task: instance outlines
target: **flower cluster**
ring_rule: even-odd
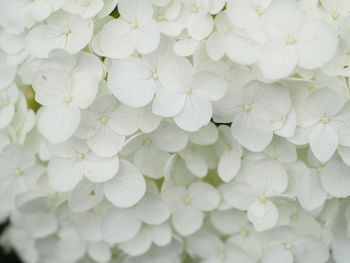
[[[349,263],[350,253],[350,0],[0,0],[0,222],[8,221],[9,225],[1,238],[2,246],[15,250],[25,263],[288,263]]]

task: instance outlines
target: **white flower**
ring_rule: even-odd
[[[36,159],[34,153],[25,147],[13,144],[5,147],[0,154],[0,165],[1,169],[0,178],[1,194],[0,219],[4,213],[6,217],[15,206],[15,198],[19,194],[36,188],[38,179],[44,171],[43,167],[42,167],[36,163]]]
[[[214,120],[218,119],[222,122],[232,122],[231,129],[233,137],[246,148],[252,151],[257,152],[261,151],[271,142],[273,135],[273,126],[272,121],[276,121],[286,116],[290,108],[290,100],[288,90],[279,84],[266,84],[256,81],[251,81],[240,89],[242,91],[230,89],[224,98],[215,104],[215,108],[222,108],[223,112],[218,117],[214,116]]]
[[[119,166],[119,161],[116,157],[104,158],[99,157],[91,152],[85,142],[77,139],[73,139],[64,143],[51,146],[51,150],[54,156],[50,160],[48,167],[48,172],[50,185],[55,191],[64,192],[73,189],[83,178],[85,176],[90,180],[97,183],[104,182],[114,177],[118,170]]]
[[[156,91],[162,88],[159,80],[160,76],[159,77],[160,68],[169,61],[164,62],[164,58],[174,55],[170,46],[172,42],[166,39],[163,39],[158,49],[150,54],[143,55],[142,58],[136,57],[130,57],[117,61],[113,65],[108,74],[108,86],[114,96],[127,105],[134,107],[140,107],[144,106],[152,101]]]
[[[38,129],[50,143],[60,143],[70,138],[78,128],[81,116],[80,109],[85,109],[93,103],[97,93],[99,83],[102,77],[103,71],[100,61],[93,55],[86,53],[81,53],[76,56],[77,62],[72,68],[67,71],[60,69],[46,69],[38,71],[33,77],[33,87],[36,93],[36,100],[45,107],[41,108],[38,118]]]
[[[213,153],[209,145],[214,144],[218,139],[218,130],[213,124],[209,124],[204,126],[196,132],[189,133],[189,143],[186,148],[179,152],[179,156],[185,161],[186,166],[191,173],[196,176],[202,178],[206,176],[209,169],[215,169],[216,165],[216,157]]]
[[[200,262],[206,262],[211,263],[218,262],[227,263],[232,262],[236,260],[243,263],[252,263],[253,261],[243,252],[240,249],[229,243],[225,243],[219,239],[219,237],[214,234],[206,232],[201,232],[190,236],[186,239],[188,246],[188,250],[204,260]]]
[[[0,89],[0,129],[4,129],[10,124],[13,119],[15,115],[15,104],[19,98],[19,91],[16,85],[14,84],[3,90]]]
[[[132,120],[134,116],[130,116],[127,111],[122,108],[124,108],[112,95],[103,95],[98,97],[92,105],[86,110],[82,112],[82,116],[79,128],[74,135],[81,139],[86,139],[89,146],[95,154],[104,157],[110,157],[116,155],[123,146],[124,145],[125,135],[129,135],[136,131],[138,127],[136,122]],[[127,119],[131,117],[131,120]]]
[[[105,197],[115,206],[124,208],[133,206],[144,196],[146,189],[145,181],[143,176],[137,168],[126,160],[121,160],[117,172],[112,168],[107,167],[106,164],[101,163],[99,164],[95,162],[95,166],[99,169],[96,171],[98,180],[91,180],[89,176],[85,174],[87,178],[82,180],[77,184],[75,186],[71,193],[68,204],[70,209],[75,212],[80,212],[89,210],[100,204]],[[88,169],[90,164],[86,161],[84,167]],[[105,179],[101,178],[104,175],[109,175],[113,174]],[[110,169],[108,170],[101,170],[104,168]]]
[[[319,240],[313,237],[309,236],[301,236],[296,233],[293,228],[289,227],[281,227],[277,228],[270,233],[270,244],[265,252],[261,262],[263,263],[282,262],[294,262],[299,263],[306,262],[325,263],[328,259],[329,253],[325,245]]]
[[[203,126],[209,123],[212,113],[212,108],[211,101],[216,101],[222,98],[227,88],[227,84],[225,79],[209,71],[195,72],[190,62],[183,58],[171,57],[159,70],[160,81],[164,87],[159,90],[153,103],[153,112],[164,117],[173,117],[176,124],[181,128],[188,131],[196,131]]]
[[[152,242],[164,245],[168,244],[170,241],[163,243],[163,238],[168,239],[167,236],[168,229],[167,225],[163,224],[169,217],[170,213],[168,209],[158,194],[154,193],[147,193],[135,207],[126,209],[114,208],[109,209],[104,216],[102,222],[101,229],[104,240],[113,244],[122,244],[123,249],[134,255],[141,254],[147,251]],[[142,224],[149,226],[149,227],[141,229]],[[135,246],[131,246],[133,242]],[[147,249],[143,249],[145,245]]]
[[[224,6],[226,1],[220,0],[191,0],[189,1],[182,1],[184,6],[185,11],[183,12],[184,18],[181,18],[186,21],[185,26],[190,36],[197,40],[201,40],[207,37],[211,32],[213,28],[214,23],[211,15],[209,14],[215,14],[219,13]]]
[[[42,24],[35,27],[28,33],[25,44],[26,48],[31,55],[41,58],[47,58],[50,52],[54,49],[59,48],[63,49],[72,54],[76,53],[84,48],[88,44],[92,37],[93,31],[93,21],[83,19],[78,16],[65,13],[66,12],[59,11],[47,19],[46,24]]]
[[[259,1],[251,0],[229,0],[227,7],[228,16],[233,25],[243,29],[249,29],[254,32],[254,28],[261,26],[261,21],[269,7],[272,0],[257,0]]]
[[[68,13],[80,15],[81,17],[85,19],[90,18],[98,14],[102,9],[104,5],[103,1],[101,0],[67,0],[69,1],[65,1],[63,6],[62,9]]]
[[[0,49],[0,89],[3,89],[9,86],[13,81],[15,77],[17,72],[17,68],[15,66],[11,65],[9,65],[7,61],[6,54],[3,50]]]
[[[350,104],[345,102],[344,98],[340,95],[328,88],[321,88],[310,93],[305,102],[298,110],[298,117],[299,124],[303,129],[300,130],[308,140],[311,149],[316,158],[321,162],[325,162],[329,160],[335,152],[339,144],[346,146],[350,146],[349,135],[349,128],[347,124],[350,118],[349,111]],[[334,103],[329,103],[330,100]]]
[[[242,150],[240,144],[233,138],[229,126],[219,125],[220,135],[221,135],[219,140],[215,146],[218,152],[220,152],[220,158],[218,164],[218,175],[224,182],[228,182],[232,180],[236,175],[240,168],[241,164]]]
[[[324,189],[330,194],[335,197],[344,198],[350,195],[350,192],[347,186],[350,180],[349,172],[350,168],[341,161],[339,160],[330,160],[325,166],[322,170],[321,175],[321,182]]]
[[[166,189],[162,192],[162,196],[172,212],[172,223],[177,232],[183,236],[187,236],[196,232],[202,226],[204,217],[204,211],[212,211],[217,207],[220,201],[220,196],[214,187],[204,182],[195,182],[186,189],[184,186],[174,186]]]
[[[164,6],[155,7],[154,10],[154,16],[158,24],[160,32],[163,34],[171,36],[176,36],[180,34],[182,29],[179,19],[182,10],[182,6],[180,0],[172,0],[174,1],[169,1],[169,3]]]
[[[153,12],[152,6],[149,1],[139,0],[120,0],[118,6],[118,10],[121,16],[120,18],[111,21],[106,24],[102,30],[100,38],[101,44],[101,48],[105,56],[112,58],[124,58],[129,56],[136,51],[137,51],[143,54],[152,52],[157,48],[160,40],[160,33],[156,23],[152,18]]]
[[[261,258],[263,250],[261,239],[259,235],[248,220],[245,213],[241,211],[234,209],[227,210],[219,210],[211,212],[210,220],[214,227],[221,233],[229,236],[227,243],[231,244],[237,247],[243,251],[250,258],[254,261],[257,261]],[[235,224],[230,223],[235,221]]]
[[[279,195],[286,190],[288,183],[288,176],[282,165],[277,162],[269,160],[263,160],[258,162],[247,162],[242,169],[242,173],[244,177],[244,182],[234,182],[223,187],[223,196],[230,205],[241,210],[247,210],[247,217],[253,224],[256,231],[264,231],[273,228],[277,223],[279,211],[271,198]]]
[[[166,163],[170,156],[168,152],[178,152],[185,148],[189,137],[172,123],[162,122],[158,128],[153,133],[142,133],[130,138],[120,154],[125,155],[133,154],[133,161],[141,171],[144,174],[153,178],[158,179],[164,176],[165,167]]]
[[[305,21],[302,11],[298,4],[292,1],[273,2],[266,12],[263,19],[263,24],[265,29],[272,37],[263,45],[259,60],[259,67],[264,77],[270,79],[278,79],[286,77],[292,74],[297,65],[306,69],[315,69],[324,66],[335,54],[337,49],[338,43],[337,33],[326,22],[319,20],[309,20]]]

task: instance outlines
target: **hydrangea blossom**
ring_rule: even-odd
[[[350,4],[347,0],[28,0],[0,0],[0,224],[8,222],[0,238],[0,245],[16,252],[23,262],[34,263],[282,263],[348,263],[350,246]]]

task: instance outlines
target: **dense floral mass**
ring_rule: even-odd
[[[0,240],[2,246],[16,251],[23,261],[29,263],[349,263],[350,256],[350,0],[0,0],[0,222],[10,222]]]

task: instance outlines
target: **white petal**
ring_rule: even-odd
[[[186,243],[190,252],[198,256],[205,258],[209,258],[223,250],[223,246],[222,242],[219,238],[219,237],[214,234],[207,232],[199,232],[186,238]]]
[[[207,124],[209,125],[204,126],[196,132],[190,133],[189,136],[190,141],[195,144],[204,145],[209,145],[213,144],[218,140],[219,134],[217,127],[212,123]]]
[[[123,243],[119,244],[120,248],[127,254],[133,256],[137,256],[143,254],[149,250],[151,246],[151,239],[147,230],[143,229],[141,229],[141,230],[135,237],[128,241]]]
[[[223,197],[230,205],[238,209],[243,210],[247,210],[250,205],[252,204],[255,199],[255,194],[253,190],[248,184],[241,182],[236,182],[229,184],[225,185],[222,189]]]
[[[83,72],[79,72],[74,74],[72,80],[72,91],[71,95],[73,103],[74,103],[82,109],[85,109],[91,105],[94,101],[96,97],[98,91],[99,83],[100,79],[99,79],[94,76],[90,76]]]
[[[36,57],[41,58],[47,58],[50,52],[51,51],[56,48],[64,48],[66,41],[66,35],[58,30],[54,30],[50,25],[44,24],[33,28],[28,34],[26,38],[26,48],[30,54]]]
[[[79,182],[83,177],[83,173],[82,164],[78,162],[74,159],[69,159],[57,158],[53,157],[50,161],[48,165],[48,173],[50,186],[55,190],[61,192],[65,192],[73,189]]]
[[[203,212],[197,210],[189,206],[188,206],[175,212],[172,216],[172,221],[173,225],[177,232],[181,234],[182,236],[186,236],[192,234],[198,230],[201,226],[203,222],[203,218],[204,218]]]
[[[226,38],[226,34],[221,32],[215,32],[209,36],[206,47],[207,52],[209,57],[214,60],[217,61],[221,59],[225,54],[226,50],[225,44]]]
[[[68,15],[65,19],[71,31],[67,36],[67,39],[64,48],[66,50],[70,53],[72,54],[76,53],[84,48],[90,41],[93,35],[93,21],[90,19],[83,19],[79,16],[73,15]]]
[[[107,57],[114,58],[124,58],[130,56],[135,50],[135,45],[132,34],[130,34],[131,26],[128,22],[121,18],[112,20],[105,25],[101,32],[100,40],[101,42],[101,48],[104,53]]]
[[[226,40],[225,47],[227,55],[232,61],[245,65],[248,65],[256,63],[259,57],[260,49],[260,45],[249,38],[245,36],[241,36],[234,32],[231,32],[226,35],[225,33]]]
[[[340,161],[336,160],[332,160],[326,165],[321,174],[321,182],[324,189],[330,194],[335,197],[344,198],[350,195],[349,182],[350,184],[350,168]]]
[[[291,75],[297,64],[297,56],[295,51],[293,47],[285,44],[284,42],[275,40],[271,40],[266,43],[262,48],[260,57],[259,58],[259,68],[265,78],[270,79],[279,79],[287,77]]]
[[[52,143],[59,143],[64,141],[70,138],[74,134],[77,129],[79,125],[81,112],[75,105],[62,103],[54,106],[46,107],[42,108],[38,116],[38,129],[47,140]]]
[[[56,217],[51,213],[33,213],[35,214],[30,214],[26,215],[25,222],[25,227],[27,227],[30,234],[35,238],[43,238],[48,236],[56,232],[58,228],[58,225]]]
[[[155,225],[160,224],[164,222],[169,218],[170,214],[170,212],[168,208],[165,204],[160,197],[155,194],[151,193],[146,193],[145,195],[137,205],[135,209],[135,212],[138,217],[145,223]]]
[[[110,247],[106,244],[102,242],[94,242],[89,244],[88,253],[89,257],[98,262],[108,262],[110,261],[112,256],[111,253]]]
[[[131,22],[137,19],[141,19],[142,20],[147,18],[151,18],[152,16],[153,11],[150,2],[146,1],[134,0],[120,0],[118,5],[118,9],[122,17]]]
[[[117,154],[121,149],[124,145],[124,143],[125,137],[120,135],[116,133],[106,125],[102,125],[95,135],[88,139],[87,142],[92,151],[98,155],[102,157],[111,157]]]
[[[320,181],[319,174],[313,171],[309,172],[305,166],[306,170],[304,173],[297,177],[297,183],[296,187],[297,191],[298,199],[303,208],[310,211],[315,209],[323,205],[327,197],[327,194],[323,188]]]
[[[236,175],[240,168],[241,162],[241,154],[240,154],[235,151],[230,150],[225,153],[220,157],[218,165],[218,174],[221,179],[225,182],[228,182],[232,180]]]
[[[288,183],[288,177],[285,169],[281,163],[273,160],[261,160],[261,161],[249,163],[245,166],[244,172],[246,176],[246,180],[248,184],[256,189],[261,193],[269,195],[279,194],[286,190]]]
[[[85,165],[85,176],[91,181],[96,183],[100,183],[105,182],[109,180],[115,176],[119,168],[119,159],[115,157],[106,158],[102,158],[92,153],[90,153],[86,156]]]
[[[159,128],[154,132],[152,138],[153,136],[152,142],[156,147],[164,151],[173,152],[178,152],[182,150],[186,147],[188,140],[188,136],[180,129],[176,126],[175,125],[163,122]]]
[[[149,230],[151,237],[154,243],[158,246],[164,246],[170,243],[172,238],[172,230],[168,223],[162,223],[164,224],[158,225],[150,226],[148,230]]]
[[[108,76],[108,86],[114,96],[127,105],[134,107],[141,107],[149,103],[153,99],[156,88],[156,81],[152,77],[152,72],[143,61],[141,58],[131,57],[120,61],[110,69]]]
[[[338,44],[338,39],[337,34],[333,28],[330,25],[323,21],[312,20],[308,22],[303,26],[301,31],[297,35],[296,51],[298,56],[298,64],[302,67],[308,69],[314,69],[322,66],[326,64],[335,54],[337,50]]]
[[[174,116],[180,112],[183,108],[185,104],[186,98],[186,96],[182,89],[178,89],[162,88],[157,92],[156,97],[153,102],[153,108],[152,106],[153,113],[163,117],[170,117]]]
[[[70,209],[74,212],[81,212],[86,211],[98,205],[104,198],[104,193],[102,187],[102,185],[93,183],[88,181],[89,180],[83,180],[77,185],[76,185],[72,192],[68,201],[68,205]]]
[[[137,203],[144,195],[146,190],[146,186],[145,181],[142,175],[137,168],[130,163],[124,160],[121,160],[119,170],[116,176],[109,181],[104,184],[105,197],[115,205],[119,207],[129,207]]]
[[[142,21],[142,25],[140,22],[139,29],[135,30],[132,32],[135,45],[137,51],[143,54],[147,54],[153,52],[158,47],[160,40],[160,32],[157,23],[151,19],[147,19],[149,20]]]
[[[187,29],[190,36],[197,40],[201,40],[205,38],[210,34],[212,30],[214,25],[212,17],[209,15],[198,14],[194,14],[189,17],[188,21],[188,25]]]
[[[105,241],[112,244],[124,242],[130,240],[136,236],[139,231],[141,227],[141,223],[139,219],[134,214],[133,210],[125,209],[120,209],[114,208],[107,211],[102,220],[101,229],[102,234]]]
[[[320,240],[316,238],[308,236],[305,236],[298,239],[293,250],[295,256],[295,260],[298,262],[325,262],[328,260],[329,256],[329,248]]]
[[[318,160],[322,162],[325,162],[329,160],[335,152],[338,146],[339,139],[337,134],[333,128],[326,124],[320,124],[316,125],[311,131],[309,140],[310,142],[310,147],[313,153]]]
[[[57,70],[53,70],[47,69],[49,70],[42,70],[34,74],[32,81],[32,84],[35,91],[35,98],[37,102],[43,105],[48,106],[54,105],[59,103],[63,101],[67,96],[70,96],[71,90],[71,79],[67,72]]]
[[[161,178],[164,174],[165,165],[167,161],[170,156],[168,153],[161,150],[151,145],[147,146],[143,146],[139,148],[134,157],[134,163],[140,170],[143,174],[151,177],[157,179]]]
[[[272,127],[270,123],[264,120],[257,117],[252,114],[244,112],[240,112],[242,113],[236,115],[231,126],[232,135],[238,142],[248,149],[254,152],[258,152],[261,151],[271,142],[273,135]]]
[[[270,263],[274,262],[285,263],[293,263],[293,255],[290,250],[285,249],[282,245],[278,245],[270,248],[264,253],[261,263]]]
[[[248,219],[251,221],[254,226],[255,230],[259,232],[267,230],[272,228],[276,225],[278,218],[278,211],[274,203],[269,200],[268,199],[265,203],[258,201],[260,200],[255,200],[249,208],[247,214]]]
[[[202,182],[196,182],[192,184],[191,184],[188,189],[188,196],[191,200],[191,206],[197,209],[204,211],[210,211],[215,209],[218,205],[220,201],[220,196],[217,191],[216,188],[209,184]]]
[[[194,94],[186,97],[186,101],[184,107],[180,113],[174,117],[175,123],[181,128],[187,131],[197,131],[203,126],[208,124],[212,116],[212,108],[211,104],[208,99]]]
[[[350,254],[350,250],[348,249],[350,245],[350,239],[344,235],[340,235],[342,236],[335,238],[333,242],[332,243],[332,252],[333,256],[337,263],[347,263],[347,259],[349,258]]]
[[[210,72],[207,72],[203,71],[205,72],[200,72],[194,75],[192,81],[193,88],[193,92],[194,94],[198,94],[209,99],[213,101],[216,101],[222,98],[226,92],[227,88],[227,81],[222,77],[214,73]]]

